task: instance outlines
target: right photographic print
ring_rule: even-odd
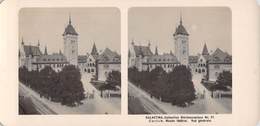
[[[128,16],[128,114],[232,114],[232,13],[230,9],[226,7],[135,7],[129,9]]]

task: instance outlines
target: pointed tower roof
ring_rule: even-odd
[[[64,34],[63,32],[63,36],[68,35],[76,35],[77,37],[78,34],[74,28],[71,23],[71,17],[69,14],[69,23],[65,29]]]
[[[156,45],[155,50],[155,55],[158,55],[158,50]]]
[[[22,40],[21,44],[24,45],[24,41],[22,36]]]
[[[47,49],[46,45],[45,48],[44,55],[48,55]]]
[[[205,43],[203,48],[202,55],[209,55],[209,54],[206,43]]]
[[[96,47],[95,42],[94,42],[91,53],[91,55],[95,57],[96,59],[98,55],[99,55]]]
[[[178,34],[183,35],[187,35],[188,36],[189,35],[182,23],[182,15],[180,15],[180,23],[176,29],[175,34],[174,32],[174,36],[176,35],[180,35]]]

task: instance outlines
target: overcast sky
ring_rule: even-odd
[[[129,33],[128,41],[134,40],[138,42],[136,44],[146,45],[150,39],[152,45],[151,48],[153,52],[156,45],[158,46],[159,53],[169,52],[171,49],[174,53],[174,45],[173,34],[177,25],[179,24],[180,18],[182,14],[183,24],[190,35],[189,40],[190,55],[194,55],[202,52],[203,45],[206,43],[209,51],[211,50],[214,51],[217,47],[231,54],[232,54],[232,50],[231,15],[231,11],[227,8],[209,8],[201,7],[193,8],[189,7],[185,8],[149,8],[145,7],[141,8],[140,7],[136,8],[131,8],[129,12]]]
[[[40,40],[41,48],[42,52],[44,50],[44,46],[46,45],[49,53],[58,52],[60,49],[63,53],[63,39],[62,35],[66,26],[68,25],[69,14],[71,14],[72,24],[79,35],[79,39],[78,48],[79,54],[86,54],[86,52],[90,52],[92,48],[93,42],[95,42],[98,50],[103,50],[107,47],[120,53],[120,11],[115,8],[63,8],[55,9],[51,8],[45,9],[42,8],[38,9],[21,9],[19,17],[19,37],[20,43],[22,36],[26,44],[36,45],[38,40]]]

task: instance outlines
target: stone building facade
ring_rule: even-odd
[[[120,55],[116,52],[112,51],[108,48],[107,48],[98,56],[97,61],[98,59],[97,64],[97,72],[98,80],[103,81],[105,81],[108,76],[109,73],[113,71],[117,71],[121,72],[121,59]]]
[[[202,74],[204,78],[206,78],[210,81],[216,81],[219,74],[224,71],[228,71],[232,72],[232,56],[218,48],[216,50],[214,53],[210,54],[207,47],[206,42],[204,45],[201,53],[193,56],[189,54],[189,34],[185,28],[183,24],[182,19],[180,19],[180,23],[176,28],[174,35],[173,33],[175,47],[174,50],[174,55],[171,51],[170,53],[159,54],[156,46],[154,53],[150,49],[151,44],[149,42],[147,46],[139,45],[135,45],[135,43],[133,40],[129,46],[128,59],[128,67],[136,67],[140,71],[150,71],[157,66],[162,67],[167,73],[173,70],[175,66],[182,65],[186,65],[190,70],[194,74]]]
[[[46,46],[43,54],[40,49],[40,42],[35,46],[29,45],[25,45],[24,41],[22,40],[19,51],[19,67],[25,66],[29,71],[36,70],[40,71],[46,66],[50,66],[54,70],[59,73],[65,65],[73,65],[80,69],[82,76],[85,74],[91,74],[96,79],[100,79],[101,81],[105,81],[108,73],[114,70],[117,71],[121,71],[121,60],[120,55],[115,52],[111,51],[110,49],[106,48],[100,56],[94,42],[91,53],[87,53],[86,55],[78,55],[78,34],[74,28],[72,24],[71,17],[69,17],[69,22],[62,35],[64,43],[63,54],[61,51],[58,53],[48,54]]]

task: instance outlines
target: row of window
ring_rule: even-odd
[[[93,69],[88,68],[90,69],[87,69],[85,67],[84,71],[88,73],[94,73],[96,71],[92,68]]]
[[[172,68],[178,65],[179,64],[151,64],[150,63],[149,68],[153,68],[154,66],[154,68],[158,66],[165,68]]]
[[[195,72],[202,73],[206,72],[206,70],[204,69],[195,69]]]
[[[120,59],[116,58],[113,58],[111,61],[116,62],[120,62]],[[102,61],[109,61],[111,60],[108,58],[103,58]]]
[[[58,59],[49,59],[43,58],[43,61],[65,61],[65,59],[61,58],[62,59],[56,58]]]
[[[58,67],[63,67],[69,64],[38,64],[38,67],[41,68],[46,66],[50,66],[55,68]]]
[[[206,64],[198,64],[198,67],[206,67]]]
[[[95,63],[88,63],[87,66],[90,67],[95,67]]]
[[[159,58],[159,59],[157,59],[155,58],[155,59],[153,59],[153,61],[174,61],[174,59],[169,59],[169,58],[168,59],[161,59]],[[149,58],[148,61],[150,61]],[[151,60],[152,60],[152,59]]]

